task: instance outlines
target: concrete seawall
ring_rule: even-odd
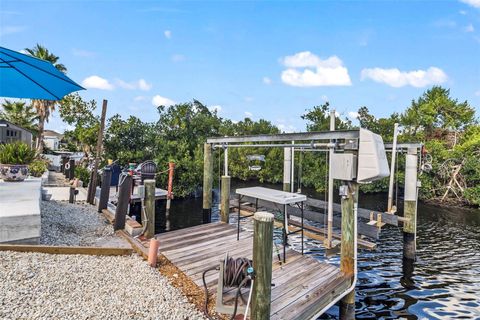
[[[4,182],[0,179],[0,243],[38,243],[41,231],[40,203],[41,199],[41,192],[42,178],[33,178],[20,182]]]

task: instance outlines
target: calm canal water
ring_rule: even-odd
[[[359,250],[359,271],[356,292],[356,315],[358,319],[480,319],[480,210],[473,210],[454,208],[445,208],[419,203],[418,207],[417,260],[413,265],[402,266],[403,234],[400,228],[389,226],[383,227],[376,251]],[[202,198],[172,201],[171,213],[169,218],[172,229],[184,228],[202,223]],[[386,195],[360,195],[358,206],[374,210],[383,210],[386,206]],[[316,241],[307,241],[308,254],[315,258],[335,264],[339,264],[339,255],[327,258],[320,243]],[[338,319],[338,307],[332,307],[321,319]],[[212,220],[218,220],[218,192],[215,192]],[[307,188],[301,192],[315,198],[324,199],[324,195]],[[157,226],[157,232],[165,228],[164,208]],[[239,187],[247,186],[253,183],[232,182],[232,191]],[[300,246],[298,239],[291,239],[293,248]],[[268,187],[281,188],[281,186],[264,184]]]

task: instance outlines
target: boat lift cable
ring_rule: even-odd
[[[254,281],[253,268],[253,264],[252,260],[245,258],[233,258],[227,256],[224,262],[223,287],[236,287],[237,289],[235,297],[234,309],[232,314],[230,320],[234,319],[236,315],[238,307],[238,298],[240,297],[244,303],[246,303],[246,314],[248,311],[248,307],[251,300],[251,293],[246,302],[240,290],[245,287],[250,287],[250,294],[252,290]],[[220,270],[220,266],[215,266],[203,271],[202,276],[202,281],[204,286],[205,296],[204,313],[208,319],[213,320],[208,311],[209,295],[205,277],[208,272],[216,270],[216,271]]]

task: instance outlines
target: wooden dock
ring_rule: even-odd
[[[351,279],[343,274],[337,266],[320,262],[306,255],[301,254],[287,248],[287,262],[280,265],[275,248],[273,255],[272,293],[271,304],[271,319],[309,319],[313,317],[336,297],[350,286]],[[216,222],[156,235],[160,243],[160,252],[199,286],[203,288],[202,272],[207,269],[218,265],[228,252],[229,257],[235,258],[244,257],[252,259],[253,238],[251,233],[242,230],[239,242],[236,238],[237,234],[237,227],[221,222]],[[217,292],[218,271],[212,271],[205,277],[210,294]],[[224,293],[224,302],[233,304],[235,289],[226,289]],[[241,298],[238,305],[242,305]],[[281,247],[278,252],[283,252]],[[243,291],[248,292],[249,288]]]

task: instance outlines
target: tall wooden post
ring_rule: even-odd
[[[203,187],[203,222],[207,223],[211,222],[212,204],[212,195],[213,173],[212,145],[205,143],[204,146],[204,164]]]
[[[171,204],[171,200],[173,197],[172,189],[173,187],[173,176],[174,172],[175,164],[174,162],[169,162],[169,168],[168,172],[169,172],[168,180],[167,193],[166,210],[168,211],[170,208]]]
[[[69,162],[69,168],[70,166],[68,173],[68,178],[69,180],[73,180],[75,176],[75,161],[74,159],[70,159]]]
[[[125,221],[128,208],[130,201],[131,189],[133,181],[132,175],[127,174],[125,178],[120,179],[121,184],[119,184],[119,189],[116,209],[115,214],[114,230],[121,230],[125,228]]]
[[[417,199],[418,195],[417,188],[417,165],[418,157],[416,148],[409,148],[406,157],[404,201],[404,218],[408,219],[403,226],[404,249],[403,252],[404,259],[414,260],[416,252],[416,231],[417,209]]]
[[[142,221],[142,223],[147,223],[147,227],[144,236],[147,238],[151,238],[155,236],[155,180],[151,179],[144,180],[145,192],[145,214],[147,221]]]
[[[271,299],[272,267],[273,228],[274,220],[274,215],[268,212],[256,212],[254,216],[253,260],[253,267],[255,271],[255,280],[253,286],[251,319],[262,320],[270,320]]]
[[[94,163],[92,170],[92,174],[88,190],[87,202],[93,205],[94,203],[96,189],[97,179],[97,173],[100,159],[102,150],[103,140],[103,133],[105,125],[106,112],[107,108],[107,100],[103,100],[99,131],[98,133],[96,151],[96,155]]]
[[[98,206],[98,212],[101,213],[103,209],[106,209],[108,205],[110,187],[111,183],[112,172],[111,167],[107,166],[103,171],[101,188]]]
[[[284,148],[284,156],[283,177],[283,191],[288,192],[290,192],[291,188],[291,173],[292,153],[291,148]]]
[[[348,185],[343,184],[346,188],[346,194],[342,195],[341,203],[342,219],[341,231],[342,235],[341,240],[341,258],[340,269],[348,276],[354,277],[355,252],[354,243],[356,235],[355,230],[354,212],[358,204],[358,195],[359,187],[356,182],[349,182]],[[345,320],[355,319],[355,291],[353,290],[343,298],[340,303],[340,319]]]
[[[229,222],[230,204],[230,195],[231,177],[229,176],[222,176],[221,181],[221,221],[227,223]]]

